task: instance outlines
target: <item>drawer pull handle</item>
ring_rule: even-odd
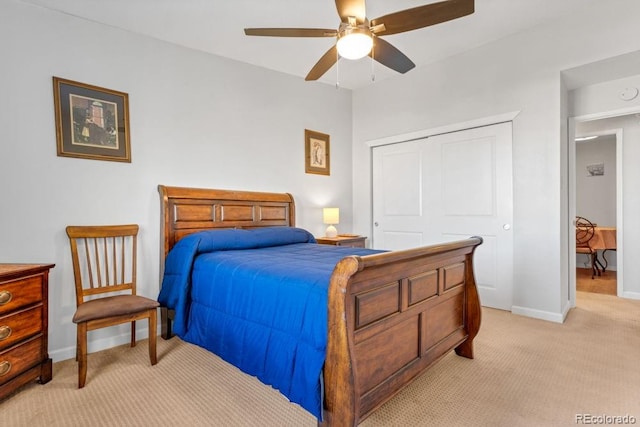
[[[6,325],[2,325],[4,326],[0,326],[0,341],[7,339],[10,335],[11,335],[12,331],[11,327]]]
[[[4,290],[2,291],[0,291],[0,305],[4,305],[9,303],[12,299],[12,293],[8,291]]]
[[[3,376],[9,373],[12,367],[11,362],[7,361],[2,361],[4,362],[0,362],[0,376]]]

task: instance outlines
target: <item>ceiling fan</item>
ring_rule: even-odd
[[[349,59],[359,59],[368,55],[378,62],[400,73],[405,73],[415,67],[414,63],[398,49],[380,37],[418,29],[448,21],[474,13],[474,0],[445,0],[392,13],[370,20],[365,15],[365,0],[335,0],[338,13],[341,21],[338,29],[298,28],[245,28],[245,34],[251,36],[294,37],[336,37],[337,41],[320,59],[306,76],[305,81],[317,80],[337,62],[340,56]]]

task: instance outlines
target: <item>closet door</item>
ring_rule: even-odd
[[[513,206],[512,185],[511,122],[444,134],[407,142],[373,148],[373,248],[397,250],[477,236],[483,237],[484,242],[475,253],[475,269],[482,305],[510,310],[512,303],[513,249],[512,226]]]

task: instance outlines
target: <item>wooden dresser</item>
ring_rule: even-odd
[[[55,264],[0,264],[0,399],[4,398],[26,383],[36,379],[43,384],[49,382],[52,377],[52,361],[48,355],[48,273]]]
[[[346,235],[339,235],[336,237],[322,237],[316,238],[317,243],[321,244],[325,244],[339,246],[353,247],[357,247],[364,248],[365,244],[366,236]]]

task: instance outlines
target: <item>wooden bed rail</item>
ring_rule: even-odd
[[[461,356],[473,358],[473,339],[479,330],[481,311],[473,270],[473,253],[483,240],[477,236],[465,240],[403,251],[391,252],[363,257],[346,257],[336,266],[330,282],[329,295],[328,345],[325,366],[325,411],[322,426],[355,426],[429,367],[453,349]]]

